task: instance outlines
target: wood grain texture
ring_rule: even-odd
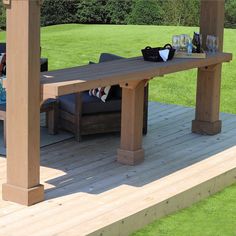
[[[206,68],[202,68],[198,69],[197,83],[196,112],[195,120],[193,122],[192,131],[196,133],[207,134],[216,134],[221,132],[221,122],[219,119],[220,99],[221,81],[221,73],[222,67],[221,62],[220,64],[212,66]],[[200,31],[203,36],[203,42],[205,42],[207,35],[216,35],[219,39],[219,51],[222,52],[223,48],[224,22],[224,1],[222,0],[215,1],[209,0],[201,0],[201,7]]]
[[[39,78],[40,72],[40,65],[39,61],[40,49],[40,11],[39,6],[36,1],[24,0],[26,1],[11,1],[11,7],[7,9],[7,50],[8,54],[7,61],[8,63],[7,72],[8,77],[7,118],[7,183],[3,189],[3,199],[15,201],[17,197],[13,194],[22,190],[23,198],[19,196],[18,203],[24,204],[28,202],[27,197],[27,191],[30,195],[32,189],[38,188],[43,189],[39,182],[39,173],[40,151],[39,146],[40,124],[39,120],[40,114],[40,82]],[[37,191],[39,195],[35,198],[36,202],[43,200],[43,191]],[[32,205],[34,202],[32,198],[30,202]]]
[[[200,22],[200,32],[202,35],[203,43],[205,50],[206,48],[206,44],[205,46],[207,34],[208,35],[214,35],[218,37],[219,39],[219,51],[222,52],[223,50],[224,29],[225,8],[225,0],[201,0]]]
[[[141,163],[144,159],[144,152],[142,146],[143,123],[144,103],[144,87],[147,81],[143,80],[144,81],[133,81],[130,83],[127,82],[121,85],[122,89],[122,102],[121,125],[121,136],[120,147],[118,150],[118,155],[117,159],[119,163],[133,165]]]
[[[139,57],[127,59],[122,59],[110,62],[104,62],[106,63],[88,65],[42,73],[41,80],[41,87],[42,99],[46,99],[52,97],[89,90],[91,88],[118,84],[145,79],[186,70],[195,68],[199,68],[218,64],[232,60],[232,54],[226,53],[218,53],[214,55],[209,55],[204,59],[174,59],[165,63],[156,63],[144,61],[143,58]]]
[[[46,201],[35,205],[28,208],[17,204],[0,200],[0,235],[13,236],[23,236],[28,235],[37,236],[66,235],[110,235],[115,236],[120,235],[125,236],[154,220],[188,206],[211,195],[236,181],[236,129],[235,125],[236,115],[221,113],[221,118],[223,122],[222,133],[215,136],[203,136],[191,133],[191,117],[194,117],[194,109],[180,106],[155,103],[149,103],[149,133],[143,139],[145,151],[145,162],[137,166],[124,166],[116,162],[116,148],[119,144],[119,135],[94,136],[84,139],[79,145],[75,140],[70,140],[41,149],[41,181],[44,185],[46,190]],[[5,182],[6,166],[6,158],[0,158],[0,183]]]

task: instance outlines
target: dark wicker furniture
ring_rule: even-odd
[[[74,133],[77,141],[81,141],[81,136],[86,135],[102,133],[120,132],[121,124],[121,108],[122,90],[119,85],[115,85],[117,86],[112,86],[111,92],[110,99],[104,103],[98,98],[89,96],[88,90],[80,93],[67,95],[59,97],[59,103],[60,125],[63,129],[70,131]],[[147,124],[148,102],[148,84],[145,88],[144,111],[143,124],[143,133],[146,134],[147,132]],[[111,54],[106,53],[102,53],[98,62],[101,63],[108,61],[121,59],[121,57]]]
[[[46,113],[46,125],[48,128],[48,133],[51,134],[56,134],[58,131],[58,101],[55,99],[49,99],[41,105],[40,112],[42,113]],[[4,104],[0,104],[0,120],[4,121],[3,122],[3,128],[4,144],[6,147],[6,103]],[[40,59],[41,63],[41,72],[48,71],[48,59],[46,58],[42,58]],[[4,43],[0,43],[0,53],[5,53],[6,51],[6,44]]]

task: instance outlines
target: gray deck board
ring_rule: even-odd
[[[145,152],[145,160],[143,164],[134,167],[122,165],[116,162],[116,154],[119,143],[119,134],[100,135],[88,136],[79,144],[74,139],[46,147],[41,150],[41,181],[46,187],[46,201],[28,208],[0,200],[0,235],[9,236],[18,231],[18,235],[40,235],[44,236],[59,235],[67,235],[67,232],[72,232],[80,226],[83,233],[99,230],[96,225],[108,214],[118,213],[114,215],[114,222],[125,213],[120,211],[127,208],[127,214],[131,217],[137,203],[137,198],[144,202],[148,193],[153,200],[156,192],[164,196],[168,190],[169,186],[176,184],[176,188],[180,188],[192,175],[196,175],[194,182],[209,172],[209,178],[213,178],[211,173],[221,173],[220,166],[224,167],[224,159],[232,163],[232,170],[236,170],[235,158],[230,158],[229,150],[236,147],[236,115],[222,113],[223,128],[222,133],[215,136],[203,136],[191,133],[191,122],[194,117],[194,108],[150,102],[149,111],[149,130],[143,141]],[[6,162],[5,158],[0,158],[0,184],[5,181]],[[132,212],[128,206],[133,204],[134,204]],[[225,167],[225,171],[229,171],[229,167]],[[191,173],[187,170],[192,167]],[[176,176],[173,180],[172,175]]]

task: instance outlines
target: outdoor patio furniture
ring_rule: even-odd
[[[122,90],[119,85],[115,85],[111,87],[109,95],[109,99],[105,102],[98,98],[94,96],[89,96],[89,91],[85,91],[80,93],[61,96],[59,98],[60,120],[60,126],[64,129],[74,133],[77,141],[81,141],[81,136],[85,135],[102,133],[119,132],[121,128],[121,108]],[[147,134],[147,128],[148,98],[148,83],[144,90],[144,105],[143,128],[143,134]],[[122,59],[122,57],[113,54],[107,53],[102,53],[99,59],[99,63],[102,63]],[[91,65],[96,63],[90,62]]]
[[[57,99],[48,99],[48,100],[44,102],[41,106],[40,111],[42,113],[46,113],[46,126],[48,129],[48,133],[52,135],[53,135],[57,134],[58,130],[58,103]],[[2,104],[0,104],[0,120],[4,121],[3,122],[3,138],[5,148],[6,146],[6,103]]]
[[[0,43],[0,53],[5,53],[6,51],[6,43]]]
[[[232,58],[232,54],[228,53],[209,53],[205,59],[176,59],[163,63],[156,63],[144,61],[142,57],[138,57],[123,59],[97,64],[81,66],[43,73],[41,76],[41,84],[42,100],[49,98],[54,98],[68,94],[86,91],[93,88],[119,84],[122,88],[121,140],[117,158],[118,162],[125,164],[132,165],[138,164],[144,160],[144,150],[142,146],[143,110],[144,92],[144,88],[149,78],[182,71],[197,68],[199,69],[199,77],[202,73],[206,73],[208,80],[201,84],[202,80],[198,80],[196,104],[196,112],[195,119],[192,123],[192,132],[203,134],[213,135],[221,132],[221,122],[219,118],[219,109],[211,109],[218,106],[219,101],[218,96],[219,90],[218,88],[220,76],[218,80],[209,78],[214,77],[223,62],[229,62]]]
[[[49,71],[48,70],[48,58],[40,58],[40,66],[41,72]]]
[[[49,99],[42,104],[40,110],[41,113],[46,113],[46,125],[48,128],[48,133],[53,135],[57,133],[58,129],[58,101],[55,99]],[[3,122],[3,132],[4,142],[4,146],[6,146],[6,103],[2,102],[0,102],[0,120],[4,121]],[[40,61],[40,66],[41,72],[45,72],[48,71],[48,59],[46,58],[41,58]],[[6,43],[0,43],[0,53],[6,53]]]
[[[40,58],[40,65],[41,69],[40,67],[41,72],[49,71],[48,70],[48,58]],[[6,43],[0,43],[0,54],[2,53],[6,53]]]

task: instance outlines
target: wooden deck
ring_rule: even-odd
[[[143,164],[133,167],[120,165],[116,161],[116,152],[119,145],[119,135],[94,136],[88,137],[78,144],[73,139],[43,148],[41,152],[41,181],[45,186],[47,200],[31,207],[27,207],[0,200],[0,236],[22,236],[29,235],[54,236],[109,235],[114,236],[118,235],[125,236],[152,221],[189,205],[214,193],[231,184],[236,182],[236,115],[226,114],[220,114],[223,121],[223,130],[221,134],[214,136],[203,136],[191,133],[191,122],[194,117],[194,109],[180,106],[150,103],[149,118],[149,133],[144,139],[145,156],[146,160]],[[5,183],[6,159],[0,156],[0,184]]]

